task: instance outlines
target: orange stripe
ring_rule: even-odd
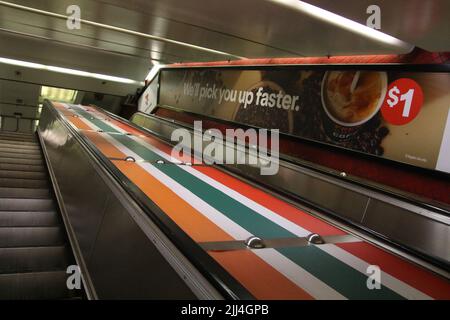
[[[233,238],[201,214],[167,187],[148,173],[137,164],[123,161],[112,161],[116,166],[122,172],[154,202],[182,229],[196,242],[234,240]],[[313,299],[310,295],[294,284],[287,278],[250,251],[235,251],[231,252],[213,252],[209,254],[230,273],[234,277],[239,281],[258,299]]]
[[[77,128],[81,130],[91,130],[92,128],[79,118],[78,117],[74,117],[74,112],[71,111],[67,109],[60,103],[56,102],[52,102],[52,104],[65,118],[67,120],[71,123]]]
[[[199,213],[186,202],[174,193],[174,192],[148,173],[145,170],[135,163],[117,160],[112,160],[113,164],[123,173],[151,199],[157,205],[173,220],[197,242],[235,240],[216,225],[211,223],[208,219]]]
[[[80,130],[92,130],[92,128],[79,118],[68,115],[65,115],[65,118],[70,122],[77,128]]]
[[[232,276],[246,287],[257,299],[268,300],[280,299],[285,300],[313,300],[314,298],[268,264],[252,252],[248,250],[244,251],[210,252],[209,254],[227,270]]]
[[[51,104],[56,108],[60,110],[66,110],[66,109],[61,103],[52,101]]]
[[[123,159],[127,156],[104,138],[100,133],[93,131],[83,131],[82,133],[92,142],[96,145],[96,146],[106,157],[111,158],[121,158]]]

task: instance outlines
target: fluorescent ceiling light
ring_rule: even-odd
[[[40,101],[42,101],[46,99],[63,102],[68,103],[74,103],[76,98],[77,94],[78,91],[69,89],[65,89],[53,87],[42,86],[41,88]],[[39,104],[39,112],[42,108],[42,104]]]
[[[108,81],[115,82],[130,84],[136,84],[141,85],[141,82],[130,79],[119,77],[101,74],[78,70],[60,67],[54,66],[50,66],[42,64],[13,59],[5,58],[0,57],[0,63],[18,66],[23,67],[49,71],[66,74],[74,75],[83,77],[94,78]]]
[[[299,0],[268,0],[270,1],[289,8],[300,11],[303,13],[313,17],[332,24],[371,39],[391,45],[412,50],[413,46],[403,41],[377,30],[344,17],[323,9]]]

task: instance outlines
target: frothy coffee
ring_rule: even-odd
[[[325,87],[322,93],[324,95],[324,106],[331,116],[344,124],[354,125],[363,122],[373,116],[379,105],[383,88],[382,73],[378,72],[362,71],[358,72],[354,71],[333,71],[328,73],[324,83]]]

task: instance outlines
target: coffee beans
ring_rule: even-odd
[[[238,122],[243,123],[262,128],[273,129],[278,129],[282,132],[286,133],[290,133],[289,120],[289,111],[275,107],[267,107],[257,106],[255,103],[256,99],[254,99],[253,103],[244,108],[243,104],[239,105],[238,110],[235,115],[234,120]],[[270,94],[273,93],[278,94],[279,90],[273,88],[268,85],[263,86],[263,92]],[[256,97],[258,88],[256,88],[251,90]]]

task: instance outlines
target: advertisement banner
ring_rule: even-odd
[[[425,168],[449,172],[450,98],[450,74],[442,72],[411,72],[379,70],[325,70],[304,66],[278,69],[263,68],[259,70],[230,68],[166,69],[161,71],[159,105],[173,107],[198,114],[261,128],[278,129],[282,133]]]

